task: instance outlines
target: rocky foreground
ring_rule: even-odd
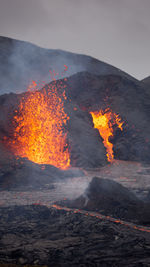
[[[0,206],[0,267],[36,266],[103,266],[150,266],[150,238],[149,191],[150,167],[139,163],[123,162],[115,162],[100,169],[86,171],[88,176],[84,176],[81,170],[77,170],[64,172],[46,165],[44,170],[35,165],[31,166],[28,161],[22,159],[22,163],[18,160],[18,167],[14,164],[3,164],[1,177]],[[54,206],[54,202],[60,202],[70,208],[67,208]],[[9,177],[7,172],[13,173],[13,178]],[[93,176],[97,176],[97,178],[92,179]]]
[[[150,226],[150,204],[148,199],[144,201],[139,199],[132,190],[130,190],[123,186],[121,184],[109,179],[100,178],[95,176],[90,183],[88,187],[82,195],[77,198],[73,200],[68,200],[66,199],[62,201],[58,202],[58,204],[72,208],[82,209],[90,211],[94,211],[99,212],[107,216],[112,216],[116,218],[125,220],[130,221],[134,223],[143,225]]]
[[[54,208],[49,208],[42,206],[19,206],[4,208],[0,208],[0,237],[0,263],[12,263],[20,265],[31,264],[53,266],[150,266],[150,233],[133,229],[129,227],[111,222],[106,219],[100,219],[94,216],[90,216],[86,214],[76,213],[70,211],[58,210]]]

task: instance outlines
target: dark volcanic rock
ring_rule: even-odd
[[[111,138],[111,142],[113,143],[114,154],[116,159],[138,161],[145,161],[149,162],[150,160],[149,149],[150,151],[150,97],[148,93],[143,88],[140,84],[118,75],[109,75],[99,76],[85,72],[81,72],[68,78],[67,83],[67,94],[72,103],[76,104],[83,110],[88,112],[95,111],[104,110],[108,108],[113,112],[119,114],[121,118],[124,122],[123,127],[123,131],[118,130],[114,127],[114,137]]]
[[[150,98],[150,76],[146,77],[145,79],[141,80],[141,85],[143,88],[143,89],[149,96]]]
[[[130,220],[137,223],[146,225],[150,225],[150,216],[149,212],[150,206],[148,203],[145,203],[140,200],[128,189],[124,187],[120,184],[112,180],[94,177],[88,187],[84,194],[75,200],[69,200],[61,202],[61,205],[66,206],[73,208],[84,209],[92,211],[97,211],[103,214],[126,220]]]
[[[107,164],[106,155],[106,150],[103,144],[103,141],[97,130],[93,128],[93,125],[91,117],[88,113],[89,112],[82,111],[79,107],[74,111],[73,107],[67,106],[66,105],[67,114],[69,114],[70,119],[68,123],[67,129],[68,133],[68,141],[70,146],[71,164],[73,166],[82,167],[86,169],[87,168],[93,168],[102,166],[106,164]]]
[[[142,80],[141,79],[141,83],[147,87],[148,88],[150,88],[150,76],[147,77]]]
[[[97,218],[71,212],[38,206],[21,206],[17,207],[0,208],[0,237],[0,263],[15,263],[21,265],[33,264],[53,266],[111,266],[150,266],[150,234],[135,230],[126,226],[113,223],[106,220],[101,220]]]
[[[53,183],[57,181],[63,180],[67,178],[76,177],[84,175],[84,174],[80,169],[61,170],[53,166],[49,165],[36,164],[24,158],[22,158],[16,157],[1,144],[0,145],[0,190],[31,190],[46,189],[53,188]]]

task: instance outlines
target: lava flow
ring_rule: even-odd
[[[107,158],[109,162],[112,162],[114,158],[113,149],[113,145],[109,140],[110,137],[114,135],[114,133],[113,126],[116,125],[122,132],[123,128],[122,127],[123,123],[121,120],[121,119],[118,114],[116,114],[110,111],[110,109],[106,109],[105,111],[99,110],[101,111],[90,112],[90,115],[91,113],[93,119],[94,127],[98,129],[100,134],[104,141],[103,142],[107,152]]]
[[[24,98],[22,98],[19,106],[19,110],[16,110],[16,114],[13,119],[14,132],[13,135],[13,140],[9,141],[9,145],[14,154],[23,157],[25,157],[32,161],[36,163],[43,164],[50,164],[62,169],[67,169],[70,165],[70,159],[68,147],[67,142],[67,134],[64,130],[64,126],[65,127],[69,118],[64,109],[64,101],[66,100],[65,89],[65,85],[60,84],[55,81],[46,89],[42,89],[41,91],[34,90],[33,92],[31,89],[31,85],[29,91]],[[33,86],[36,86],[35,82]]]
[[[54,208],[58,210],[64,210],[68,212],[71,212],[79,214],[85,214],[83,215],[88,216],[95,217],[101,220],[104,220],[119,224],[120,224],[129,228],[133,228],[132,229],[145,232],[150,233],[150,228],[148,227],[140,226],[130,222],[122,221],[124,220],[114,218],[110,216],[106,216],[101,214],[97,212],[88,211],[77,209],[70,208],[66,207],[59,206],[59,205],[54,204],[49,206],[47,205],[45,205],[45,206]],[[35,205],[41,205],[38,203],[32,203]]]

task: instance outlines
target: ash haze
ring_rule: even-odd
[[[0,0],[0,35],[10,37],[21,40],[29,41],[43,47],[47,48],[60,49],[83,54],[89,55],[113,65],[125,71],[139,80],[144,78],[150,75],[150,54],[149,50],[150,44],[150,0]]]

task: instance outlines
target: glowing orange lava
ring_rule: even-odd
[[[120,118],[119,115],[112,112],[108,109],[104,110],[106,111],[99,110],[101,111],[90,112],[90,115],[91,113],[93,119],[94,127],[98,129],[100,134],[104,141],[103,142],[107,152],[107,158],[109,162],[112,162],[114,158],[113,149],[113,145],[109,140],[110,137],[114,135],[113,126],[116,125],[122,132],[123,128],[122,127],[123,123]]]
[[[27,158],[32,161],[36,163],[43,164],[50,164],[62,169],[67,169],[70,165],[70,159],[67,142],[67,134],[64,130],[65,125],[66,125],[69,118],[64,109],[64,102],[66,98],[65,93],[65,86],[61,84],[56,86],[56,82],[54,81],[47,90],[43,89],[40,91],[32,91],[32,86],[30,86],[29,91],[26,96],[22,99],[20,104],[19,109],[13,119],[13,124],[15,129],[13,135],[13,141],[9,141],[9,145],[14,153],[16,155]],[[36,86],[36,82],[33,82],[32,85]]]

